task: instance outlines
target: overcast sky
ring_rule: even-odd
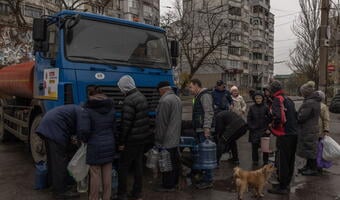
[[[294,21],[297,17],[299,13],[300,9],[298,2],[298,0],[271,0],[271,12],[275,14],[275,24],[274,47],[274,62],[284,62],[282,63],[274,64],[274,74],[288,74],[292,72],[285,63],[289,60],[289,50],[294,48],[295,44],[296,38],[292,32],[291,29]],[[174,0],[160,0],[161,4],[161,14],[167,11],[169,6],[172,6]]]

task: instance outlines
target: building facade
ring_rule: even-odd
[[[224,20],[231,24],[230,36],[228,44],[216,50],[213,54],[213,59],[216,65],[212,64],[203,65],[196,73],[194,77],[201,79],[204,84],[208,87],[214,86],[215,82],[220,79],[225,81],[228,86],[236,85],[242,88],[257,88],[262,87],[268,83],[269,79],[273,77],[273,66],[274,62],[273,55],[274,29],[274,16],[270,11],[270,0],[199,0],[217,6],[222,6],[225,11]],[[184,0],[184,6],[197,6],[198,2],[197,0]],[[182,62],[183,66],[181,66],[184,73],[188,68],[184,57]]]

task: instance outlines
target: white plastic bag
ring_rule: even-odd
[[[80,148],[77,151],[69,163],[67,167],[68,170],[71,175],[75,180],[77,182],[79,182],[83,180],[88,174],[89,169],[89,165],[86,164],[86,158],[87,146],[86,144],[82,144]]]
[[[322,156],[324,160],[329,161],[333,161],[340,158],[340,145],[334,140],[330,137],[328,136],[324,136],[323,141],[322,139],[323,145],[323,152]]]

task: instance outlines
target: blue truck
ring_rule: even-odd
[[[118,119],[119,118],[124,96],[120,91],[117,85],[118,80],[124,75],[131,75],[135,80],[137,87],[147,98],[150,109],[149,113],[152,119],[155,115],[155,109],[160,98],[155,86],[161,81],[168,81],[174,86],[172,66],[176,65],[176,58],[178,54],[178,43],[174,41],[168,42],[165,31],[158,27],[90,13],[65,10],[58,13],[53,16],[44,16],[38,19],[34,19],[33,26],[33,36],[35,56],[35,61],[6,67],[0,70],[0,140],[5,140],[12,135],[29,144],[34,162],[46,159],[46,152],[43,141],[35,134],[35,130],[45,112],[57,106],[68,104],[80,104],[86,101],[88,87],[94,85],[99,86],[105,94],[114,99]]]

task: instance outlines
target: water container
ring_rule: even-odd
[[[217,167],[216,150],[216,144],[210,140],[208,139],[206,140],[198,145],[197,144],[197,149],[196,151],[194,147],[193,150],[194,163],[193,168],[196,169],[213,169]]]
[[[170,154],[166,149],[162,149],[160,153],[159,166],[160,172],[167,172],[172,171],[172,166]]]
[[[88,190],[88,177],[87,175],[84,179],[78,182],[77,183],[77,191],[80,193],[86,193]]]
[[[112,189],[114,189],[118,188],[118,174],[116,170],[114,169],[112,169]]]
[[[35,189],[38,190],[44,189],[48,187],[48,171],[47,166],[45,162],[41,161],[35,165],[36,169],[35,174]]]
[[[270,151],[270,137],[261,137],[261,151],[265,153],[269,153]]]
[[[159,160],[159,156],[160,158],[159,152],[157,148],[153,148],[149,150],[147,154],[147,158],[146,165],[147,168],[153,169],[157,168],[157,167]]]

